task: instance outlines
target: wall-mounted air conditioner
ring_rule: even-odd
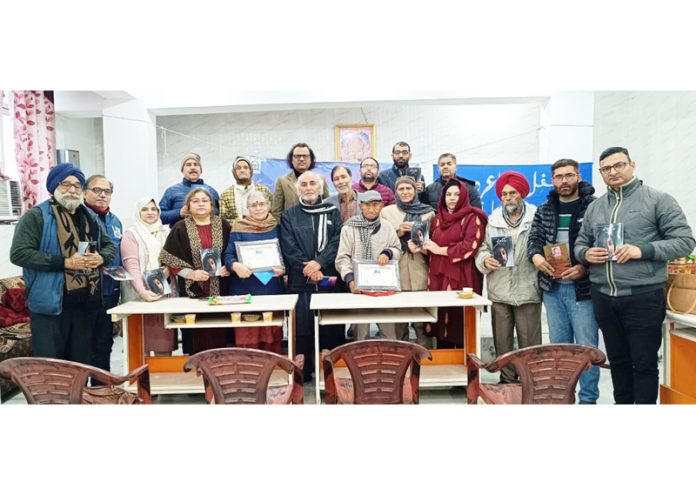
[[[19,219],[21,215],[22,211],[21,190],[19,181],[13,180],[0,181],[0,221],[10,221]]]

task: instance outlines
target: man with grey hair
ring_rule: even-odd
[[[380,193],[374,190],[369,191],[358,194],[360,213],[347,221],[342,227],[338,251],[335,262],[336,268],[352,293],[359,293],[354,278],[353,261],[358,260],[376,261],[379,265],[385,265],[391,260],[398,261],[401,254],[401,248],[400,241],[393,226],[388,221],[382,222],[380,215],[381,211],[384,206]],[[395,323],[379,323],[380,338],[396,339]],[[369,324],[358,324],[353,326],[357,340],[364,340],[369,338]]]
[[[72,164],[64,163],[56,166],[49,172],[46,185],[51,197],[25,213],[17,223],[10,252],[10,261],[23,269],[26,297],[31,316],[32,347],[34,356],[64,359],[89,364],[94,321],[101,305],[102,274],[99,268],[112,262],[116,255],[116,248],[104,228],[89,209],[83,205],[83,190],[86,186],[85,175]]]
[[[297,178],[297,189],[299,204],[288,208],[282,212],[280,242],[288,277],[288,291],[298,293],[299,297],[296,312],[296,332],[297,352],[305,355],[304,381],[311,381],[311,374],[314,368],[314,324],[310,304],[311,294],[321,292],[343,292],[344,285],[338,276],[334,263],[337,254],[340,237],[341,223],[340,213],[335,204],[323,202],[321,197],[323,182],[319,174],[311,170],[303,173]],[[345,342],[345,325],[327,325],[322,327],[320,338],[321,349],[330,349]]]
[[[99,222],[105,229],[110,239],[116,247],[116,256],[108,266],[113,267],[121,266],[120,245],[122,234],[122,224],[118,217],[110,211],[110,205],[114,189],[113,184],[103,175],[92,175],[87,179],[84,194],[84,204],[95,213]],[[91,365],[110,372],[110,359],[113,343],[113,324],[107,311],[117,305],[120,297],[120,283],[109,276],[104,276],[102,280],[102,305],[96,319],[93,332]],[[102,383],[92,378],[92,385],[98,385]]]
[[[475,182],[457,175],[457,165],[456,156],[451,153],[442,153],[438,159],[438,168],[440,176],[439,179],[428,185],[425,189],[419,196],[421,202],[428,204],[437,212],[440,194],[445,184],[451,179],[455,177],[460,180],[466,185],[469,195],[469,202],[472,207],[482,208],[480,196]]]

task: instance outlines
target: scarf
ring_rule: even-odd
[[[516,221],[512,221],[506,208],[502,205],[502,215],[506,223],[512,228],[517,228],[521,223],[525,215],[526,211],[526,202],[523,201],[519,215]]]
[[[469,202],[469,197],[468,190],[463,182],[455,178],[451,178],[444,186],[441,193],[438,206],[438,211],[437,215],[440,217],[443,228],[446,229],[455,224],[460,223],[465,216],[477,210],[485,215],[482,211],[477,208],[472,207]],[[459,198],[452,212],[448,210],[445,199],[447,190],[454,185],[459,186],[460,192]]]
[[[77,252],[80,240],[92,241],[96,240],[96,235],[93,231],[94,226],[85,208],[78,207],[72,215],[54,199],[50,201],[53,214],[56,220],[56,228],[62,256],[68,258]],[[95,296],[99,289],[100,274],[99,270],[79,271],[66,270],[64,274],[66,291],[70,292],[86,288],[90,296]],[[75,220],[81,221],[79,227],[75,225]]]
[[[134,225],[128,229],[133,234],[139,245],[139,254],[141,271],[156,269],[160,267],[159,260],[159,254],[166,240],[166,229],[163,225],[159,216],[154,223],[150,224],[143,221],[140,216],[140,210],[151,202],[157,203],[153,198],[147,197],[143,197],[136,202],[135,217]],[[158,207],[158,213],[162,213]]]
[[[367,221],[362,215],[358,215],[348,220],[344,225],[358,229],[359,234],[362,246],[362,259],[367,260],[373,260],[371,237],[374,234],[381,228],[381,220],[379,216],[373,221]]]
[[[309,205],[303,202],[302,198],[299,196],[299,203],[302,210],[306,213],[318,217],[317,238],[317,254],[321,253],[325,248],[328,241],[328,219],[329,213],[337,209],[335,204],[324,202],[323,203],[320,197],[320,202],[314,205]]]
[[[418,222],[422,220],[422,215],[429,213],[435,210],[429,205],[421,202],[420,201],[416,192],[413,200],[407,203],[402,202],[398,197],[395,198],[397,208],[405,213],[404,221],[413,222]],[[402,252],[409,252],[407,241],[411,239],[411,233],[408,232],[400,237],[401,247]]]
[[[278,223],[276,218],[269,213],[265,220],[255,220],[249,215],[245,215],[241,218],[234,221],[231,226],[231,231],[234,232],[259,233],[263,233],[271,231]]]
[[[187,268],[193,270],[202,270],[201,249],[201,242],[195,221],[189,216],[175,226],[160,253],[159,261],[166,266],[180,269]],[[208,294],[205,294],[205,289],[203,283],[185,279],[185,291],[189,297],[200,297],[205,295],[220,295],[220,282],[219,277],[210,277],[208,281],[210,285]],[[223,242],[222,219],[218,216],[213,216],[211,223],[213,247],[222,253]],[[181,239],[181,228],[185,231],[185,239]]]

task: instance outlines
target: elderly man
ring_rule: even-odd
[[[213,198],[214,202],[213,206],[217,212],[219,201],[219,196],[216,190],[207,184],[201,179],[202,171],[202,166],[200,156],[195,153],[188,153],[182,158],[181,165],[181,170],[183,177],[182,182],[169,187],[165,191],[159,203],[162,222],[172,227],[180,220],[190,215],[184,203],[185,198],[190,191],[200,188],[207,190]]]
[[[110,205],[114,189],[112,184],[104,175],[93,175],[87,179],[84,200],[85,205],[95,213],[99,222],[103,226],[116,249],[116,256],[108,266],[112,267],[121,266],[120,245],[122,234],[122,224],[118,217],[110,211]],[[117,305],[120,297],[120,282],[115,280],[108,276],[102,276],[102,306],[97,316],[93,332],[92,351],[92,365],[110,372],[110,359],[113,343],[113,324],[110,316],[105,312]],[[96,385],[97,381],[93,379],[92,383]]]
[[[337,192],[334,196],[329,197],[327,201],[337,206],[340,212],[342,223],[355,215],[358,207],[357,192],[353,187],[352,180],[352,174],[351,169],[343,165],[335,165],[331,171],[331,178]]]
[[[313,150],[305,143],[297,143],[291,149],[286,158],[288,165],[291,169],[289,173],[276,179],[271,212],[277,219],[281,219],[281,214],[287,209],[299,203],[297,184],[298,177],[307,171],[315,169],[316,163],[316,158]],[[324,199],[329,196],[329,189],[324,176],[318,175],[321,182],[321,186],[319,194]]]
[[[527,247],[528,235],[535,215],[536,207],[523,200],[529,194],[530,184],[523,175],[515,172],[505,172],[496,181],[496,192],[502,203],[489,217],[483,244],[476,256],[477,270],[486,275],[488,296],[492,303],[492,322],[495,350],[498,356],[513,350],[513,336],[516,327],[519,348],[541,344],[541,300],[535,267],[527,257]],[[512,253],[507,254],[513,258],[512,266],[504,267],[492,255],[495,245],[505,245],[512,246]],[[515,370],[509,366],[501,370],[500,383],[511,383],[518,380]]]
[[[251,163],[249,159],[240,156],[235,159],[232,169],[232,175],[236,183],[224,190],[220,198],[220,216],[231,225],[233,221],[244,216],[247,212],[247,198],[250,192],[256,190],[261,192],[268,198],[269,202],[272,200],[272,195],[269,189],[264,185],[254,183],[252,179],[253,175],[253,171]]]
[[[46,186],[52,197],[23,214],[16,227],[10,253],[11,262],[23,268],[23,276],[26,287],[26,297],[31,315],[32,348],[34,356],[64,359],[90,364],[93,325],[102,303],[101,296],[102,276],[99,268],[112,262],[116,256],[116,248],[103,227],[92,212],[83,205],[83,190],[86,184],[84,174],[72,164],[64,163],[53,168],[48,174]],[[91,243],[93,250],[85,250],[86,243]]]
[[[574,249],[575,257],[589,268],[594,313],[603,335],[611,370],[615,401],[619,404],[655,404],[658,396],[658,353],[662,340],[662,325],[665,315],[664,284],[667,278],[667,260],[689,255],[696,244],[692,230],[680,206],[672,196],[645,185],[635,175],[636,165],[626,148],[612,146],[601,153],[599,160],[599,171],[607,187],[607,192],[588,206]],[[597,227],[606,225],[623,226],[623,245],[616,244],[615,261],[611,261],[606,245],[598,245]]]
[[[406,175],[411,175],[417,182],[417,191],[419,194],[424,191],[425,185],[422,173],[420,168],[409,167],[409,161],[412,156],[409,144],[400,140],[393,146],[392,153],[393,164],[392,168],[383,171],[379,177],[379,182],[387,187],[395,193],[396,181],[399,177]]]
[[[388,221],[381,222],[380,214],[384,205],[379,193],[375,191],[369,191],[359,194],[359,200],[360,214],[348,220],[342,227],[340,241],[335,263],[336,269],[352,293],[359,293],[356,287],[353,270],[353,260],[364,260],[377,261],[380,265],[384,265],[390,260],[398,261],[401,254],[401,245],[394,228]],[[391,323],[379,323],[380,338],[396,339],[395,325]],[[364,340],[369,338],[369,324],[358,324],[353,327],[357,340]]]
[[[439,197],[444,186],[448,181],[456,176],[457,167],[456,156],[451,153],[443,153],[438,159],[438,169],[440,174],[440,178],[429,185],[425,189],[420,195],[419,198],[422,202],[430,205],[437,212]],[[471,206],[482,208],[481,200],[475,182],[465,178],[457,176],[457,178],[466,185],[469,195]]]
[[[314,323],[310,305],[311,294],[319,292],[342,292],[343,286],[334,265],[340,238],[341,222],[339,210],[334,204],[322,202],[321,193],[323,186],[322,177],[316,172],[308,171],[297,177],[297,192],[300,203],[289,208],[282,213],[280,238],[281,248],[287,269],[288,281],[288,291],[298,293],[299,297],[296,312],[296,331],[297,353],[305,355],[304,380],[311,381],[311,374],[314,369]],[[345,325],[326,325],[321,327],[320,342],[321,349],[330,349],[345,342]]]
[[[388,187],[377,182],[380,175],[379,164],[376,159],[367,156],[360,164],[360,180],[353,185],[354,189],[360,193],[372,190],[378,192],[381,197],[384,206],[388,206],[395,203],[394,192]]]

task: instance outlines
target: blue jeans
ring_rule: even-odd
[[[543,293],[543,300],[546,310],[549,329],[550,343],[575,343],[598,347],[598,325],[594,315],[592,299],[576,301],[575,285],[571,283],[555,283],[552,291]],[[598,366],[594,366],[589,370],[582,373],[579,380],[580,387],[579,398],[580,403],[596,403],[599,396],[598,384],[600,371]]]

